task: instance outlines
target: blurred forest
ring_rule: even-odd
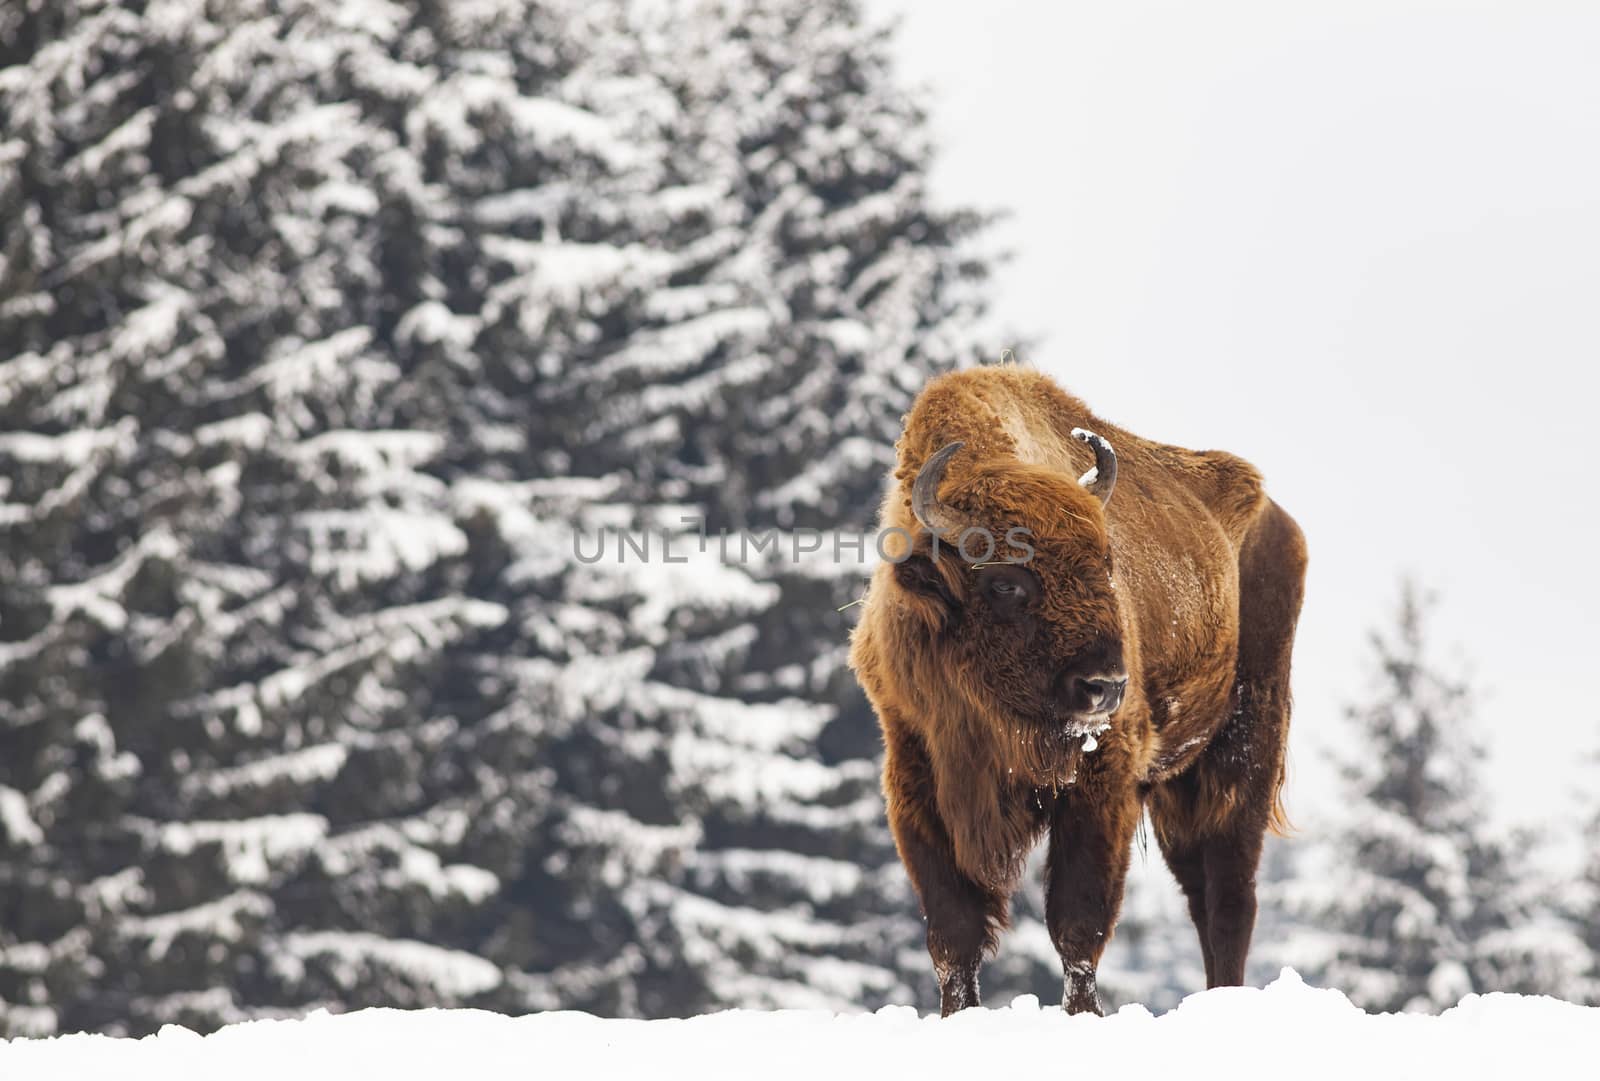
[[[882,819],[876,724],[844,664],[846,633],[867,569],[851,558],[786,559],[796,531],[869,528],[902,414],[928,375],[999,354],[975,335],[990,265],[982,209],[938,206],[926,193],[930,144],[917,95],[890,70],[887,37],[848,0],[646,3],[630,0],[324,4],[313,0],[65,0],[0,10],[0,681],[0,1034],[128,1033],[379,1004],[681,1016],[729,1006],[862,1008],[936,1000],[915,907]],[[1594,1000],[1600,983],[1600,847],[1581,881],[1543,882],[1525,838],[1490,835],[1476,790],[1471,691],[1431,661],[1424,605],[1410,591],[1374,643],[1373,684],[1351,710],[1348,827],[1271,848],[1255,964],[1265,979],[1286,963],[1374,1008],[1437,1009],[1471,990],[1535,990]],[[1106,964],[1108,997],[1162,1008],[1203,983],[1187,916],[1137,884]],[[1059,996],[1059,967],[1030,894],[985,981],[992,996]],[[675,559],[578,558],[606,529],[675,534]],[[778,537],[761,558],[730,563],[696,542],[700,525]]]

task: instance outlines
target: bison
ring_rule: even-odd
[[[883,788],[896,847],[921,903],[943,1014],[979,1004],[978,967],[1008,923],[1009,900],[1034,842],[1048,831],[1046,924],[1064,969],[1063,1006],[1070,1012],[1100,1011],[1095,969],[1117,921],[1136,824],[1147,810],[1162,854],[1181,887],[1198,932],[1208,987],[1241,984],[1256,912],[1255,878],[1266,830],[1281,830],[1291,650],[1303,592],[1307,548],[1296,522],[1264,493],[1258,470],[1232,454],[1153,443],[1102,420],[1041,373],[1013,365],[957,371],[930,381],[907,416],[881,521],[883,551],[852,638],[851,663],[880,721],[885,747]]]

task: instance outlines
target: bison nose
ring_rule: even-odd
[[[1112,713],[1119,707],[1123,699],[1127,683],[1127,678],[1092,677],[1078,679],[1078,691],[1088,704],[1086,712],[1097,713]]]

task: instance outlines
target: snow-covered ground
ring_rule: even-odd
[[[1025,995],[1006,1008],[969,1011],[943,1021],[901,1006],[855,1015],[812,1011],[731,1011],[685,1020],[615,1020],[559,1011],[516,1018],[467,1010],[377,1011],[236,1024],[204,1038],[174,1025],[137,1042],[89,1034],[0,1044],[0,1078],[13,1081],[228,1079],[232,1081],[378,1077],[388,1081],[452,1078],[748,1078],[841,1081],[845,1078],[1043,1076],[1118,1078],[1294,1077],[1368,1081],[1379,1078],[1544,1078],[1588,1075],[1600,1037],[1600,1008],[1514,995],[1471,996],[1441,1015],[1366,1015],[1336,991],[1312,988],[1288,970],[1266,989],[1227,989],[1190,996],[1178,1009],[1158,1017],[1135,1005],[1107,1018],[1070,1017]]]

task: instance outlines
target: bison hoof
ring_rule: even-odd
[[[963,965],[946,975],[941,981],[941,1016],[946,1017],[960,1010],[982,1005],[978,985],[976,965]]]
[[[1064,977],[1063,1008],[1069,1014],[1091,1013],[1097,1015],[1103,1015],[1097,991],[1095,969],[1086,965],[1073,965],[1068,967]]]
[[[1085,999],[1064,999],[1063,1008],[1069,1014],[1082,1014],[1086,1013],[1098,1016],[1104,1016],[1097,994],[1092,993]]]

